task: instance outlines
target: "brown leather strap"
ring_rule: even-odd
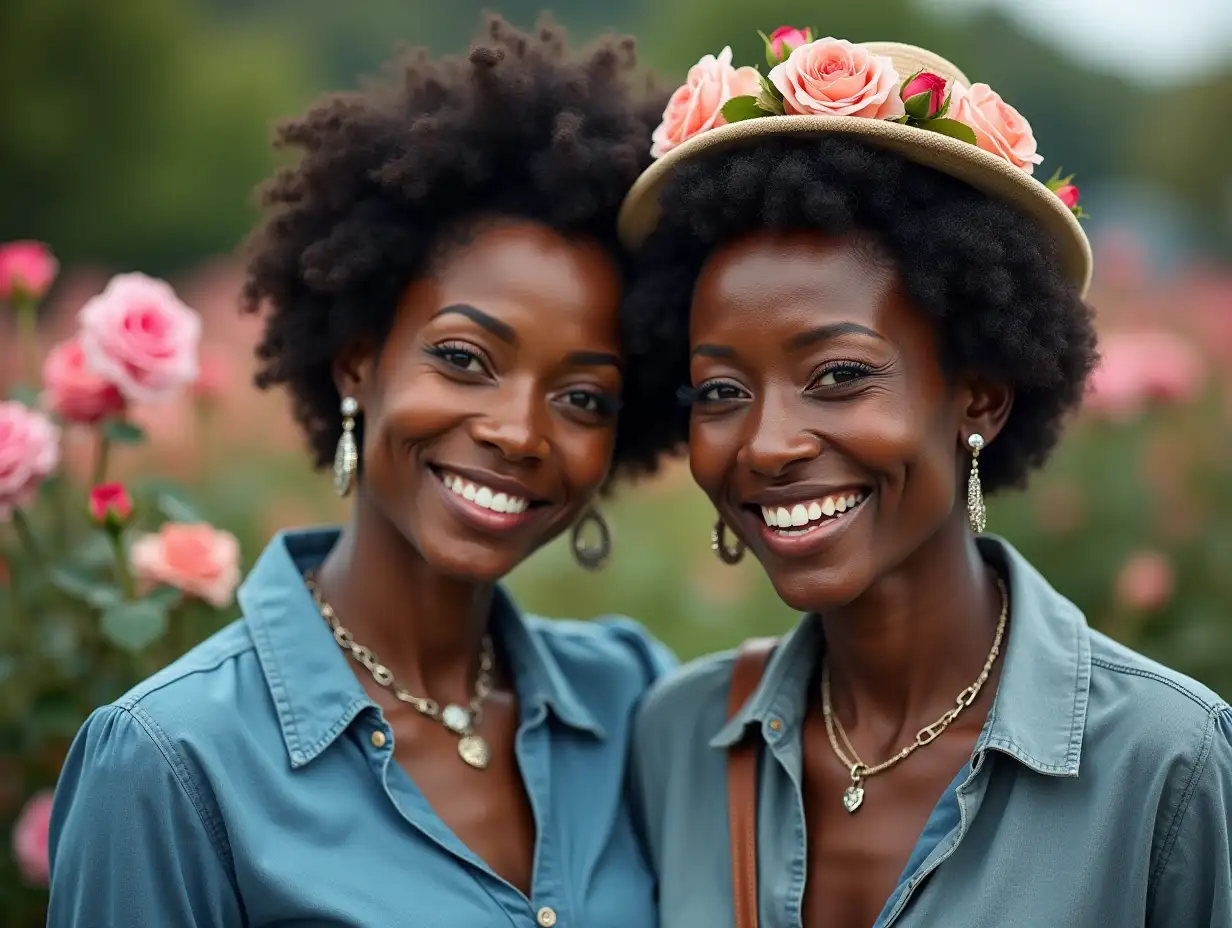
[[[758,928],[757,832],[757,776],[759,732],[753,732],[731,747],[728,754],[728,789],[735,928]],[[775,637],[748,640],[740,648],[730,683],[728,706],[728,720],[737,714],[758,687],[768,660],[778,642]]]

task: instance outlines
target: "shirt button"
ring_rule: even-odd
[[[379,749],[384,747],[388,741],[383,731],[379,730],[376,730],[371,733],[370,740],[373,747]]]
[[[770,720],[769,725],[770,729],[775,732],[779,732],[782,727],[782,723],[780,719],[776,718]]]
[[[537,916],[538,924],[544,928],[551,928],[557,923],[557,916],[554,910],[549,907],[543,907],[538,911]]]

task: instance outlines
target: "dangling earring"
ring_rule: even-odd
[[[972,460],[968,483],[967,500],[967,507],[969,520],[972,530],[977,534],[983,533],[986,526],[986,512],[979,473],[978,457],[985,443],[984,438],[979,433],[974,433],[969,437],[967,442],[972,451]]]
[[[343,430],[338,442],[334,462],[334,486],[339,497],[347,497],[353,489],[358,462],[358,451],[354,435],[355,418],[359,411],[357,401],[351,397],[344,397],[341,402],[342,424]]]
[[[593,508],[589,508],[573,527],[571,534],[571,543],[574,556],[577,562],[584,568],[591,571],[598,571],[606,565],[611,553],[612,542],[610,529],[601,513]],[[597,545],[587,545],[582,537],[583,529],[588,522],[594,525],[600,536]]]
[[[726,540],[727,526],[721,518],[715,524],[711,533],[711,548],[725,564],[732,565],[739,563],[745,554],[746,546],[737,538],[731,546],[727,545]]]

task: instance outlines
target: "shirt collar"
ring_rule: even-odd
[[[997,696],[976,749],[977,754],[989,748],[1001,751],[1042,774],[1077,776],[1085,726],[1091,667],[1089,631],[1081,611],[1057,592],[1010,544],[994,536],[982,536],[978,543],[986,560],[1002,570],[1010,588],[1011,620]],[[760,684],[742,708],[722,727],[710,742],[713,747],[727,748],[741,740],[748,726],[758,723],[765,739],[771,718],[780,722],[779,739],[800,726],[805,714],[816,655],[824,644],[819,620],[807,615],[781,642],[768,663]]]
[[[292,768],[308,764],[336,739],[363,709],[378,709],[367,695],[318,610],[303,581],[304,573],[320,565],[340,535],[337,529],[312,529],[281,532],[274,536],[239,590],[238,596],[275,708]],[[510,663],[523,720],[550,709],[563,723],[602,739],[606,735],[567,680],[557,661],[502,588],[497,589],[490,619],[494,635]]]

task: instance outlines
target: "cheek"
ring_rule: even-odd
[[[585,428],[572,424],[562,424],[554,442],[554,453],[558,456],[560,468],[568,485],[571,497],[588,500],[602,485],[609,472],[615,440],[615,426]]]
[[[443,377],[429,371],[416,375],[400,378],[397,382],[387,385],[373,412],[365,417],[365,451],[380,455],[405,444],[417,442],[447,431],[472,412],[476,402],[474,397],[446,382]]]
[[[693,416],[690,423],[689,440],[689,465],[694,482],[704,491],[713,496],[718,490],[724,476],[734,464],[740,445],[740,436],[736,423],[736,414],[730,414],[721,419]]]

